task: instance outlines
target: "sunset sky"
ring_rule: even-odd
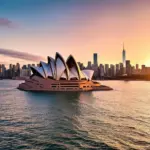
[[[132,65],[136,63],[150,65],[150,0],[0,0],[0,48],[30,53],[44,57],[48,56],[54,56],[56,52],[60,52],[66,59],[69,54],[73,54],[77,61],[83,62],[86,66],[88,60],[93,61],[93,53],[98,53],[99,59],[98,58],[99,63],[111,63],[115,64],[122,61],[122,48],[124,43],[127,55],[127,59],[131,60]],[[28,63],[28,60],[24,61],[16,58],[0,55],[0,63],[15,63],[18,61],[21,63]]]

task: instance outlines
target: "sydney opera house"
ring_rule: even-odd
[[[98,82],[92,81],[92,77],[94,72],[93,70],[80,70],[79,66],[74,57],[71,54],[68,58],[66,62],[59,53],[56,53],[55,58],[54,60],[52,57],[48,57],[48,63],[47,63],[41,61],[38,67],[32,66],[31,65],[31,70],[33,74],[29,77],[31,78],[24,81],[26,82],[20,84],[18,88],[22,90],[29,91],[90,91],[103,89],[106,90],[110,90],[107,86],[103,86]]]

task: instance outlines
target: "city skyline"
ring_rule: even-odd
[[[137,64],[150,66],[150,53],[149,55],[150,46],[149,41],[150,33],[149,24],[150,26],[149,15],[150,12],[149,7],[150,2],[147,0],[139,1],[141,0],[131,0],[133,1],[125,0],[114,0],[113,2],[109,0],[102,1],[96,0],[94,2],[90,0],[71,0],[70,2],[57,0],[54,2],[46,0],[14,0],[13,2],[9,0],[0,0],[0,40],[1,41],[0,48],[3,49],[8,49],[40,56],[46,58],[47,55],[54,56],[55,52],[59,52],[66,58],[69,53],[72,53],[78,60],[86,65],[89,60],[92,61],[92,54],[98,52],[99,56],[98,62],[105,64],[115,64],[122,61],[120,55],[122,51],[122,44],[125,43],[125,49],[127,53],[126,57],[133,65]],[[29,60],[23,60],[13,57],[0,55],[1,64],[19,63],[23,64],[27,64]]]
[[[122,78],[127,77],[135,79],[145,79],[148,77],[149,79],[150,71],[150,67],[149,67],[145,65],[144,64],[140,66],[139,64],[133,65],[132,65],[130,60],[126,60],[126,52],[123,44],[122,57],[122,62],[119,62],[115,64],[106,64],[98,63],[98,55],[97,53],[93,53],[93,62],[88,60],[87,65],[85,65],[81,62],[76,62],[78,63],[78,67],[82,70],[92,70],[94,71],[93,78],[103,80],[104,78],[107,79],[118,79]],[[33,75],[31,74],[33,73],[32,68],[41,68],[42,64],[43,65],[49,66],[50,59],[53,60],[55,59],[51,57],[47,57],[48,59],[48,63],[41,61],[39,62],[41,63],[33,64],[23,64],[22,67],[20,63],[13,64],[11,63],[8,68],[3,64],[0,64],[0,78],[3,79],[3,78],[8,79],[21,79],[28,78]],[[40,57],[38,56],[33,56],[34,59],[40,59]],[[54,62],[55,67],[57,63],[56,61],[55,61]],[[22,57],[22,53],[17,53],[21,55],[19,56]],[[32,59],[29,56],[28,60]],[[25,56],[28,56],[26,53]],[[63,60],[63,61],[67,61],[68,59],[67,60]],[[58,54],[61,56],[58,52],[57,54]]]
[[[132,64],[132,60],[127,59],[126,56],[127,51],[125,50],[124,45],[123,43],[123,48],[121,53],[120,54],[120,59],[122,56],[122,60],[113,64],[114,63],[107,63],[107,62],[105,63],[97,61],[99,60],[99,55],[100,54],[96,53],[91,54],[93,55],[93,59],[89,60],[88,59],[86,63],[81,62],[83,61],[78,61],[79,64],[86,68],[88,68],[90,66],[96,67],[100,67],[102,64],[107,65],[111,65],[109,66],[113,65],[122,64],[125,69],[126,67],[126,62],[127,62],[131,63],[129,64],[135,67],[136,69],[138,65],[139,70],[140,69],[142,69],[142,66],[149,67],[150,67],[150,66],[143,64],[135,63],[137,64]],[[5,65],[5,63],[0,63],[0,65],[6,66],[4,67],[7,69],[9,69],[11,65],[15,65],[14,66],[19,64],[20,66],[25,67],[23,66],[34,65],[34,66],[37,65],[37,67],[39,63],[37,61],[41,59],[42,61],[46,61],[48,60],[43,57],[32,54],[27,53],[19,52],[14,51],[14,53],[16,53],[16,55],[19,55],[21,63],[19,61],[8,63],[8,61]],[[12,55],[12,58],[16,57],[15,56],[15,54],[14,55],[12,50],[12,52],[8,50],[8,52],[6,49],[6,56],[8,53],[8,57],[10,55]],[[33,59],[35,61],[30,61]],[[27,59],[27,61],[23,60],[26,59]],[[11,56],[10,57],[11,59]],[[92,56],[91,57],[92,59]]]

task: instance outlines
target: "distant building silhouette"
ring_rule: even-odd
[[[100,74],[100,79],[102,79],[103,81],[104,77],[104,68],[103,64],[100,64],[99,69],[100,73],[99,76]]]
[[[118,64],[120,65],[120,73],[118,74],[123,75],[124,74],[124,70],[123,63]]]
[[[137,63],[136,65],[136,70],[140,69],[139,68],[139,65]]]
[[[98,55],[99,54],[95,53],[93,55],[94,66],[98,66]]]
[[[107,76],[108,78],[109,74],[109,64],[105,64],[105,76]]]
[[[110,66],[111,72],[111,77],[114,77],[115,75],[115,67],[112,63]]]
[[[91,61],[88,61],[88,63],[87,68],[90,69],[92,68],[92,64]]]
[[[131,67],[130,60],[126,60],[126,73],[127,75],[131,75]]]
[[[83,70],[85,68],[83,64],[84,63],[78,62],[77,62],[81,70]]]
[[[98,55],[97,53],[93,53],[93,63],[90,61],[88,61],[87,65],[85,68],[82,62],[78,62],[78,64],[81,70],[86,69],[91,69],[94,71],[93,78],[94,79],[98,80],[99,79],[119,79],[123,77],[129,76],[129,78],[133,77],[134,76],[138,77],[142,76],[146,76],[150,77],[150,67],[144,66],[146,65],[141,65],[141,68],[138,63],[134,66],[133,67],[130,63],[130,60],[126,60],[126,52],[123,44],[122,59],[123,62],[113,65],[115,64],[102,64],[102,62],[99,66],[98,61]],[[10,78],[8,79],[19,77],[30,77],[31,75],[31,66],[40,66],[40,64],[23,64],[21,68],[19,63],[15,64],[17,65],[11,64],[10,63],[7,67],[9,68],[7,70],[6,67],[4,64],[0,64],[0,78],[5,78],[3,79]]]
[[[126,52],[124,48],[124,42],[123,44],[123,48],[122,55],[123,67],[126,67]]]
[[[142,73],[145,74],[146,72],[146,66],[144,65],[141,66],[142,70]]]
[[[119,64],[116,64],[116,76],[120,75],[119,74]]]

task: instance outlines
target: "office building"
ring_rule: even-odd
[[[120,72],[119,68],[119,64],[116,64],[116,76],[120,75],[119,74],[119,70]]]
[[[127,75],[131,75],[131,67],[130,60],[126,60],[126,73]]]
[[[88,63],[87,68],[90,69],[92,68],[92,64],[91,61],[88,61]]]
[[[125,68],[126,66],[126,52],[124,48],[124,43],[123,45],[122,58],[123,67]]]
[[[104,79],[104,68],[103,64],[100,64],[99,68],[100,72],[100,79]]]
[[[112,63],[110,66],[111,72],[111,77],[114,77],[115,75],[115,67]]]
[[[95,53],[93,55],[94,66],[98,66],[98,55],[99,54]]]
[[[118,64],[120,65],[120,71],[119,75],[123,76],[122,75],[124,74],[124,70],[123,63]]]
[[[109,74],[109,64],[105,64],[105,76],[108,76]]]
[[[139,68],[139,65],[137,63],[136,65],[136,70],[140,69]]]

